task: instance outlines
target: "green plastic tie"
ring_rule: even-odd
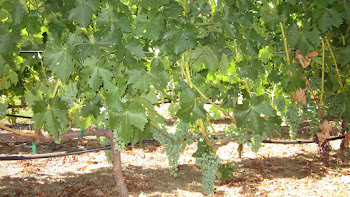
[[[81,127],[81,133],[79,137],[78,135],[78,139],[81,139],[84,135],[84,127]]]
[[[248,140],[247,142],[247,146],[250,146],[250,142]]]
[[[335,122],[335,125],[334,127],[336,130],[338,122]]]
[[[38,152],[36,150],[36,142],[34,137],[33,139],[32,148],[32,152],[34,153]]]

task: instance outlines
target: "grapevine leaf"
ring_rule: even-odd
[[[195,98],[199,95],[194,90],[188,87],[184,87],[186,88],[182,91],[181,90],[180,97],[180,102],[183,103],[187,103],[194,102]]]
[[[133,70],[129,70],[128,73],[129,78],[128,80],[128,84],[132,84],[134,87],[143,91],[147,91],[147,90],[149,86],[150,80],[148,74],[147,76],[147,72],[141,69],[131,69]]]
[[[200,118],[203,119],[206,117],[206,111],[203,107],[203,104],[200,104],[196,102],[191,102],[187,103],[182,103],[180,104],[180,108],[177,113],[176,115],[182,120],[186,122],[191,122],[193,123]]]
[[[226,55],[224,54],[223,53],[220,61],[219,66],[220,71],[223,71],[221,72],[226,73],[227,69],[229,68],[229,64],[230,64],[228,59]]]
[[[55,41],[49,41],[45,50],[44,54],[44,60],[45,64],[48,64],[50,69],[65,83],[73,72],[74,68],[74,64],[73,59],[69,51],[67,46],[65,44],[63,45],[59,44]]]
[[[9,52],[13,49],[14,45],[13,38],[12,40],[12,35],[9,31],[7,26],[0,23],[0,52],[3,54],[5,54]]]
[[[14,1],[9,1],[5,3],[4,2],[4,6],[11,15],[13,20],[15,24],[17,24],[21,23],[24,17],[28,12],[27,4],[25,3],[23,3],[19,0],[12,0]]]
[[[270,117],[274,117],[274,113],[272,107],[269,102],[264,102],[266,103],[260,103],[256,105],[252,106],[252,110],[256,112],[257,113],[266,115]]]
[[[158,70],[152,69],[148,74],[153,85],[156,89],[162,91],[162,90],[167,88],[168,83],[169,79],[168,74],[167,72],[162,70]]]
[[[137,35],[142,35],[144,38],[157,41],[164,27],[164,17],[161,15],[156,15],[155,16],[156,12],[150,12],[149,15],[143,14],[138,15],[136,18],[137,25],[136,28]]]
[[[235,116],[237,120],[237,123],[239,127],[243,127],[246,125],[251,129],[256,132],[263,130],[264,126],[265,119],[262,118],[261,115],[262,114],[272,117],[274,117],[273,109],[272,108],[269,102],[264,102],[266,103],[259,103],[251,105],[245,104],[241,104],[236,107],[235,112]]]
[[[287,32],[287,36],[288,42],[290,45],[293,50],[299,41],[300,34],[299,34],[297,25],[295,24],[293,24],[292,27],[289,28]]]
[[[110,82],[106,82],[104,85],[104,88],[106,92],[104,94],[105,100],[108,106],[111,110],[118,111],[122,111],[124,108],[124,106],[120,99],[119,90],[118,90],[119,88],[114,84]]]
[[[84,117],[88,117],[89,115],[93,115],[95,119],[96,118],[98,117],[100,113],[100,109],[102,106],[99,98],[97,97],[92,101],[94,102],[90,102],[86,100],[84,101],[83,106],[81,110],[83,118]]]
[[[66,129],[66,125],[68,125],[69,119],[67,113],[67,108],[64,102],[60,101],[58,97],[49,100],[49,106],[48,108],[44,100],[36,101],[33,107],[33,111],[34,115],[33,115],[32,119],[35,123],[34,122],[34,127],[36,130],[40,129],[42,125],[44,125],[44,129],[51,135],[57,139],[58,138],[60,133],[62,133],[67,130]]]
[[[183,30],[174,28],[172,29],[164,35],[164,39],[169,40],[171,39],[171,43],[172,42],[174,46],[174,50],[176,54],[178,54],[185,51],[186,49],[193,48],[196,46],[196,37],[193,31],[191,31],[190,26],[188,30]]]
[[[127,45],[126,46],[126,47],[132,55],[138,58],[144,58],[145,56],[144,51],[141,45],[135,40],[130,40],[132,41],[129,41]]]
[[[132,101],[127,103],[125,108],[123,111],[111,113],[110,116],[110,128],[118,131],[118,136],[125,142],[130,142],[133,136],[133,126],[143,131],[145,126],[148,121],[147,117],[146,117],[144,109],[140,103],[135,101]]]
[[[38,20],[38,17],[30,16],[25,18],[26,28],[29,34],[30,33],[34,33],[32,34],[40,33],[41,28],[41,24]]]
[[[86,28],[89,25],[93,15],[98,9],[99,7],[99,1],[91,0],[77,0],[74,8],[70,11],[69,18],[70,20],[74,20],[75,21],[82,26]]]
[[[82,72],[82,78],[87,81],[87,82],[91,89],[95,91],[99,89],[102,84],[111,80],[113,76],[113,72],[112,72],[110,67],[109,64],[103,61],[99,61],[95,56],[93,56],[86,59],[83,64],[84,67],[81,72]]]

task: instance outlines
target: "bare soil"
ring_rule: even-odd
[[[238,144],[232,142],[225,146],[219,148],[218,153],[223,162],[231,162],[236,168],[233,179],[225,181],[216,180],[214,196],[350,196],[350,149],[339,152],[340,140],[331,142],[332,149],[330,158],[331,166],[327,168],[319,160],[318,144],[283,145],[275,144],[264,144],[257,154],[252,152],[249,146],[245,145],[243,151],[243,157],[239,159],[237,150]],[[52,197],[61,196],[118,196],[118,190],[112,175],[111,165],[107,162],[103,151],[53,158],[16,161],[0,161],[0,196],[48,196]],[[201,185],[201,174],[191,155],[196,149],[196,144],[191,145],[180,158],[178,177],[172,177],[168,169],[167,157],[162,151],[164,147],[157,143],[145,143],[142,147],[138,145],[127,148],[122,154],[122,161],[124,176],[131,196],[207,196]],[[93,148],[102,146],[93,137],[86,137],[82,139],[76,139],[60,144],[49,143],[37,145],[37,153],[49,153],[58,151],[75,150],[79,148]],[[0,143],[0,156],[17,154],[28,155],[33,154],[29,143]],[[298,135],[302,139],[311,139],[302,129]],[[222,130],[227,124],[216,124],[217,130]],[[286,139],[286,132],[274,139]]]

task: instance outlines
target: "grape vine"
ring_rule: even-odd
[[[206,136],[195,135],[181,126],[174,133],[161,130],[165,127],[164,118],[156,110],[156,105],[166,100],[172,100],[171,115],[188,124],[195,125],[211,116],[224,116],[230,119],[241,144],[251,141],[253,150],[258,152],[262,139],[272,136],[272,131],[281,132],[281,126],[285,121],[290,127],[290,137],[295,138],[300,123],[308,119],[312,134],[320,133],[318,126],[322,120],[331,117],[337,122],[342,121],[350,122],[350,75],[350,27],[350,2],[342,0],[324,1],[278,0],[271,1],[187,0],[165,0],[161,1],[139,0],[94,1],[90,0],[54,1],[30,0],[1,0],[0,8],[0,118],[5,118],[7,104],[26,104],[33,113],[34,130],[46,132],[57,139],[71,127],[95,127],[109,129],[114,134],[117,150],[122,150],[123,144],[134,143],[153,137],[165,144],[165,150],[170,157],[169,164],[175,176],[179,153],[195,138],[206,138],[207,144],[212,144]],[[205,107],[208,102],[214,107],[209,113]],[[212,191],[207,184],[206,191]]]

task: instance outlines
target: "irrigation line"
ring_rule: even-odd
[[[0,161],[20,160],[39,159],[45,158],[58,157],[72,155],[81,154],[90,152],[94,152],[98,151],[111,149],[111,148],[110,144],[109,146],[105,146],[97,148],[87,149],[83,149],[79,150],[62,152],[50,153],[31,155],[18,155],[0,156]],[[315,143],[315,141],[311,140],[306,140],[286,141],[265,140],[263,140],[263,143],[285,144],[300,144],[311,143]],[[334,137],[327,139],[327,141],[331,141],[345,138],[345,136],[337,136],[339,137]],[[144,140],[144,142],[148,142],[150,143],[157,142],[156,140],[152,139],[150,140]]]
[[[73,151],[60,152],[50,153],[41,154],[31,155],[16,155],[4,156],[0,156],[0,161],[19,160],[39,159],[46,158],[56,157],[80,154],[91,152],[99,151],[104,150],[111,149],[111,148],[110,144],[109,146],[99,147],[100,148],[85,149]]]
[[[21,118],[30,119],[33,117],[27,116],[18,115],[6,114],[6,116],[10,117]]]

